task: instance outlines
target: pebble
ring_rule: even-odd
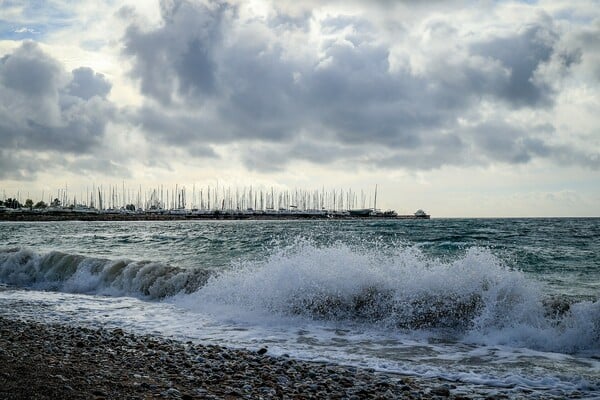
[[[110,330],[55,325],[24,321],[13,321],[0,316],[0,398],[25,399],[151,398],[157,397],[190,399],[195,398],[246,398],[250,399],[295,398],[383,399],[454,398],[450,390],[439,381],[410,379],[360,368],[301,361],[286,356],[278,357],[267,355],[267,347],[262,347],[257,351],[235,350],[213,345],[197,345],[169,340],[154,336],[135,336],[119,328]],[[472,398],[486,397],[473,393]]]
[[[444,387],[438,387],[431,389],[430,393],[431,393],[438,396],[449,397],[450,395],[450,391],[448,388]]]
[[[171,388],[161,393],[161,395],[162,395],[166,397],[180,397],[181,395],[180,391],[174,388]]]

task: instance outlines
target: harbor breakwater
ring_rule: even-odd
[[[127,212],[77,211],[66,209],[62,210],[41,211],[33,210],[13,210],[0,212],[0,221],[123,221],[200,220],[320,220],[334,219],[336,220],[375,219],[430,219],[430,215],[424,214],[399,215],[394,212],[353,213],[344,211],[324,212],[284,211],[267,212],[263,211],[240,211],[236,210],[218,211],[220,210],[196,212],[188,210],[175,210],[159,212],[144,211],[140,212]]]

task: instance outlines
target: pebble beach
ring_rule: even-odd
[[[157,398],[190,399],[440,399],[482,398],[474,392],[469,393],[450,383],[434,380],[417,380],[411,377],[378,373],[372,370],[295,360],[288,357],[271,357],[266,349],[244,350],[176,341],[160,337],[135,335],[119,329],[95,329],[0,318],[0,399],[142,399]]]

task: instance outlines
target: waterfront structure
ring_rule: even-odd
[[[94,185],[91,192],[87,191],[85,195],[80,194],[79,199],[87,199],[79,202],[76,196],[71,197],[67,188],[59,190],[53,200],[50,195],[47,208],[43,200],[39,202],[44,207],[10,208],[3,206],[0,210],[0,220],[48,220],[59,219],[110,220],[198,219],[308,219],[401,218],[428,219],[429,215],[421,210],[409,215],[399,215],[393,210],[383,211],[377,208],[377,185],[372,199],[364,191],[356,192],[351,189],[313,190],[294,189],[294,190],[257,189],[251,186],[240,188],[206,186],[196,190],[195,184],[190,194],[185,186],[175,185],[175,189],[162,186],[143,191],[141,187],[135,192],[125,188],[125,185],[104,187]]]

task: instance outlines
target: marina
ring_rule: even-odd
[[[107,210],[66,208],[32,209],[5,209],[0,209],[0,221],[64,221],[69,220],[92,221],[130,221],[183,220],[255,220],[334,219],[338,220],[353,219],[430,219],[430,215],[420,210],[414,214],[400,215],[393,211],[383,211],[371,209],[367,212],[361,209],[359,214],[353,210],[338,211],[334,210],[296,210],[292,209],[270,210],[201,210],[180,209],[162,210],[138,210],[132,211],[124,209],[111,209]]]
[[[94,221],[161,220],[212,219],[249,220],[306,219],[429,219],[430,215],[420,209],[410,214],[400,214],[394,210],[382,210],[377,207],[377,184],[372,196],[362,191],[336,189],[332,190],[276,190],[272,187],[268,190],[249,187],[240,188],[207,186],[199,189],[194,185],[190,194],[185,186],[169,188],[163,186],[143,191],[141,187],[135,192],[123,186],[114,186],[93,188],[77,196],[69,192],[67,188],[58,190],[55,195],[41,195],[42,199],[47,198],[47,202],[43,200],[35,202],[28,196],[23,203],[19,192],[13,197],[4,196],[0,203],[0,221],[54,221],[71,220]]]

